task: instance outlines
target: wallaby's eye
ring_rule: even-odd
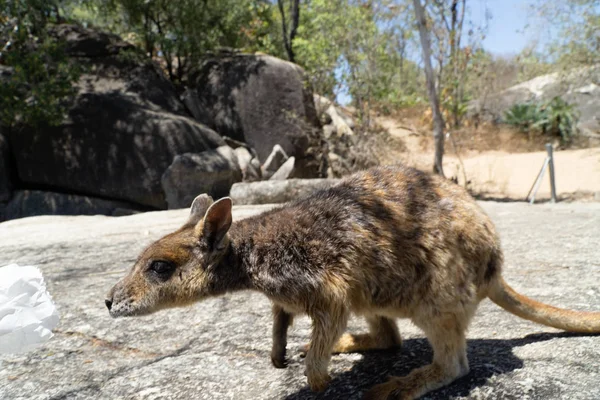
[[[173,263],[165,261],[158,260],[151,262],[149,270],[162,280],[166,280],[172,275],[175,270],[175,266]]]

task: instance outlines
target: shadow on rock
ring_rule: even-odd
[[[389,376],[405,376],[413,369],[426,365],[431,361],[433,353],[426,339],[410,339],[403,342],[402,350],[392,351],[372,351],[363,353],[363,358],[354,365],[351,370],[335,375],[326,392],[315,394],[307,387],[286,397],[286,400],[297,400],[320,399],[324,400],[343,399],[361,399],[363,394],[374,385],[385,382]],[[470,366],[470,373],[466,376],[457,380],[448,386],[429,393],[425,397],[431,399],[449,399],[468,395],[472,390],[485,384],[488,379],[494,375],[504,374],[523,367],[523,361],[512,353],[512,348],[564,337],[577,337],[590,335],[561,332],[559,333],[545,333],[528,335],[524,338],[503,340],[499,339],[478,339],[468,340],[468,355]]]

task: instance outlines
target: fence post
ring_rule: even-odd
[[[547,142],[546,147],[546,149],[548,154],[549,164],[549,170],[551,190],[551,201],[556,204],[557,199],[556,192],[555,179],[555,175],[553,157],[553,149],[551,144]]]

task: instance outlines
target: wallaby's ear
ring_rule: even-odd
[[[217,201],[209,207],[205,214],[202,226],[202,234],[205,239],[211,248],[218,247],[220,243],[229,229],[232,223],[232,201],[228,196]]]
[[[195,225],[203,218],[206,213],[208,209],[213,203],[212,197],[207,194],[201,194],[196,197],[191,206],[190,215],[185,225]]]

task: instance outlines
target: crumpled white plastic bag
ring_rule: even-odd
[[[0,267],[0,353],[13,353],[26,352],[53,337],[52,330],[58,324],[59,316],[55,306],[48,292],[41,272],[38,268],[31,266],[19,266],[15,264]]]

